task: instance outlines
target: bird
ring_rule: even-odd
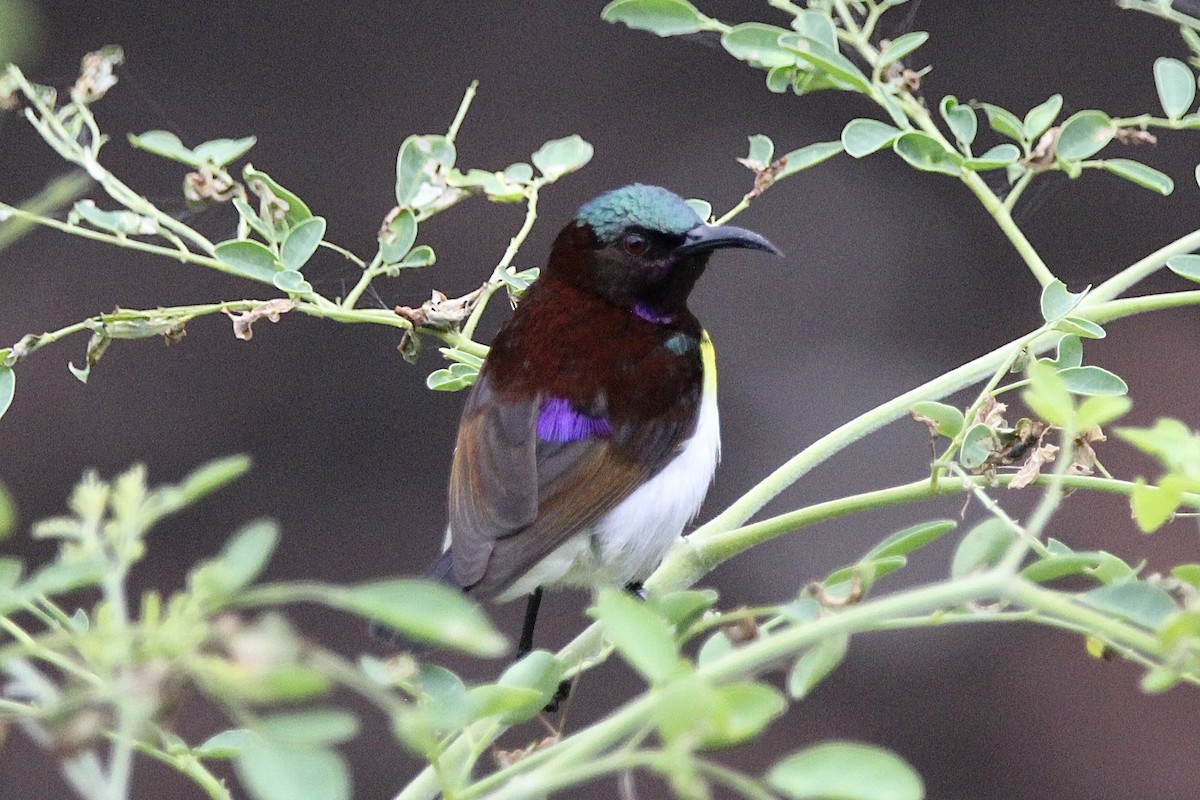
[[[517,657],[530,651],[543,588],[617,586],[638,590],[698,511],[712,481],[720,453],[715,350],[708,335],[688,307],[688,297],[716,249],[743,248],[783,255],[767,238],[738,226],[706,224],[683,198],[662,187],[636,183],[601,194],[585,204],[555,238],[547,263],[496,335],[467,398],[458,430],[448,489],[448,522],[444,548],[427,575],[457,586],[472,597],[502,601],[529,596]]]

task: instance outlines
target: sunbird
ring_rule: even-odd
[[[428,573],[477,597],[504,600],[530,596],[518,652],[529,652],[543,587],[618,585],[637,591],[698,511],[713,477],[720,451],[715,352],[709,337],[686,304],[714,249],[745,248],[783,255],[768,239],[740,227],[706,224],[683,198],[662,187],[634,184],[604,193],[584,204],[555,239],[547,264],[496,336],[467,399],[459,427],[449,483],[447,545]]]

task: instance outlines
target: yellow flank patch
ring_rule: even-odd
[[[715,347],[707,331],[703,330],[701,334],[700,346],[703,374],[703,394],[715,396],[717,391],[717,371]]]

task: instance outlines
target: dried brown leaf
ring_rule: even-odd
[[[245,312],[237,312],[225,309],[224,313],[233,321],[234,334],[236,338],[246,341],[251,341],[253,334],[252,324],[260,319],[265,318],[271,322],[278,322],[282,314],[286,313],[295,308],[295,303],[292,299],[279,298],[258,305]]]

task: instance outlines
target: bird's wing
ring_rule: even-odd
[[[460,425],[449,489],[449,510],[454,576],[461,585],[487,597],[501,591],[573,535],[596,522],[669,461],[689,434],[694,423],[663,423],[665,430],[639,429],[636,436],[627,431],[602,429],[564,441],[549,441],[538,437],[539,397],[513,401],[497,397],[485,370],[473,389]]]

